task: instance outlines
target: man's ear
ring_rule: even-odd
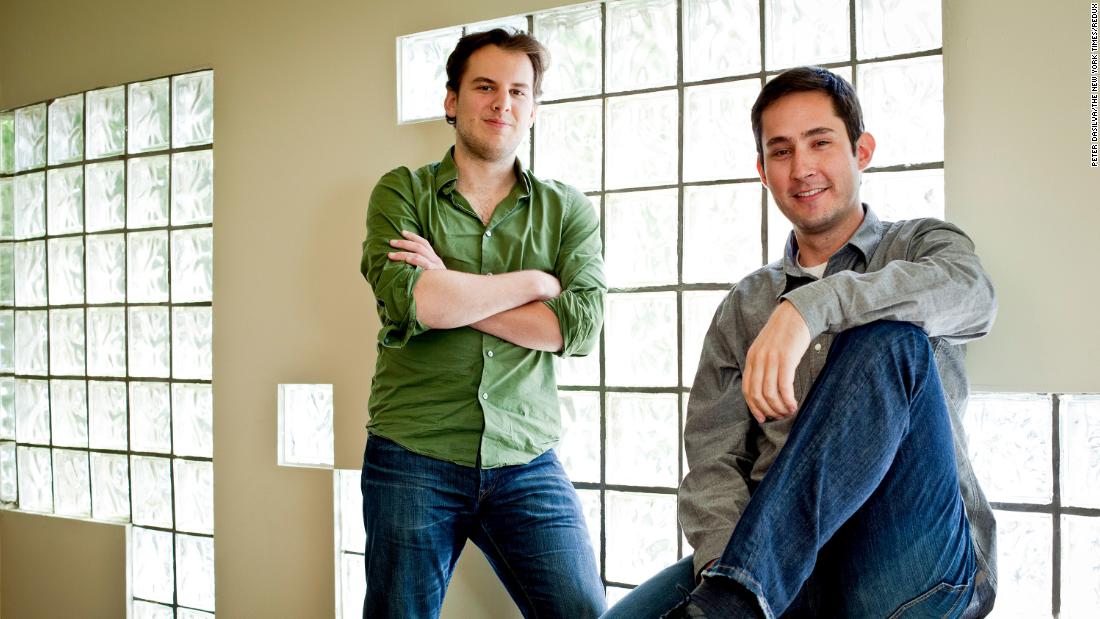
[[[856,154],[858,169],[861,171],[868,167],[872,159],[876,144],[875,140],[872,134],[868,132],[864,132],[858,139],[856,143]]]
[[[760,179],[763,185],[767,188],[768,186],[764,164],[761,156],[758,155],[756,166]]]
[[[455,116],[457,101],[457,93],[449,88],[447,88],[444,103],[445,112],[447,117],[453,117]]]

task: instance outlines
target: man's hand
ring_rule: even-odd
[[[427,240],[414,233],[402,230],[403,239],[394,239],[389,241],[391,246],[404,250],[386,253],[389,259],[395,261],[402,261],[425,270],[446,270],[446,267]]]
[[[773,312],[768,321],[759,333],[748,351],[742,377],[742,388],[745,400],[754,418],[762,424],[767,419],[779,419],[789,417],[797,411],[798,403],[794,396],[794,381],[795,371],[810,342],[809,331],[800,313],[789,301],[783,301]]]

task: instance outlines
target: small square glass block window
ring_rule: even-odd
[[[46,131],[47,109],[45,103],[40,103],[15,110],[15,171],[18,172],[44,166],[46,162]]]
[[[87,232],[121,229],[126,226],[125,209],[126,188],[125,177],[125,164],[121,161],[111,161],[94,164],[90,164],[85,167],[85,223]]]
[[[90,307],[87,311],[87,370],[89,376],[99,376],[122,377],[126,375],[125,309],[121,307]]]
[[[1088,508],[1100,508],[1100,396],[1064,396],[1061,400],[1060,420],[1061,426],[1060,439],[1060,450],[1061,494],[1063,505]]]
[[[678,481],[678,396],[674,393],[655,394],[641,393],[608,393],[607,398],[607,483],[641,486],[662,486],[674,488]]]
[[[175,536],[176,546],[176,591],[178,604],[209,611],[215,611],[214,544],[213,538],[178,534]]]
[[[857,55],[861,59],[889,56],[933,49],[941,45],[941,0],[860,0],[856,5]]]
[[[57,99],[49,104],[48,113],[48,160],[50,165],[56,165],[80,160],[84,153],[84,94],[78,94]]]
[[[85,375],[85,318],[83,309],[49,310],[50,368],[52,375],[71,376]]]
[[[16,461],[16,444],[13,442],[0,442],[0,503],[12,503],[16,501],[18,497],[17,489],[18,485]]]
[[[39,311],[15,311],[15,368],[17,374],[26,374],[43,376],[47,374],[47,361],[48,319],[46,310]]]
[[[571,481],[599,483],[600,479],[600,393],[585,391],[561,391],[559,395],[562,425],[562,436],[560,445],[555,449]]]
[[[71,167],[52,169],[47,172],[47,214],[49,234],[55,235],[83,232],[83,201],[84,179],[82,166],[71,166]]]
[[[1100,605],[1100,518],[1070,515],[1062,515],[1061,519],[1062,545],[1062,603],[1060,616],[1065,618],[1094,616]]]
[[[620,97],[608,98],[606,104],[606,151],[617,155],[607,160],[606,183],[608,189],[654,186],[675,183],[677,179],[678,125],[678,96],[675,89]],[[645,127],[646,131],[639,131],[638,127]]]
[[[88,447],[87,393],[85,380],[58,380],[50,380],[51,424],[53,446],[76,447]]]
[[[365,557],[359,554],[339,553],[339,595],[337,601],[337,616],[341,619],[357,619],[363,616],[363,608],[366,589],[363,576],[365,568]]]
[[[169,147],[169,78],[129,84],[128,150],[130,154],[165,149]]]
[[[133,524],[169,528],[173,527],[173,516],[171,470],[171,461],[166,458],[139,456],[131,456],[132,510]]]
[[[766,69],[773,70],[807,64],[822,64],[845,60],[850,57],[849,0],[767,0],[765,7],[765,52]]]
[[[583,191],[600,190],[601,183],[603,154],[601,149],[603,110],[603,104],[599,99],[569,103],[545,105],[540,109],[538,121],[535,126],[536,146],[535,159],[538,173],[540,177],[557,179],[568,183]]]
[[[167,225],[169,217],[169,158],[166,154],[156,156],[135,158],[128,160],[127,185],[127,225],[131,228],[155,227]]]
[[[167,378],[169,374],[169,311],[167,307],[129,307],[128,312],[128,369],[131,377],[160,377]]]
[[[59,515],[87,518],[91,516],[91,496],[89,470],[89,457],[88,452],[81,450],[55,449],[53,455],[55,513]]]
[[[609,286],[618,288],[673,284],[677,282],[677,238],[678,228],[677,215],[678,193],[675,188],[652,191],[608,194],[606,198],[606,272]]]
[[[685,187],[683,213],[684,228],[683,279],[684,283],[733,283],[762,266],[761,225],[761,196],[758,182]]]
[[[547,48],[553,60],[551,67],[546,73],[543,87],[545,100],[551,100],[597,94],[601,87],[602,72],[600,64],[602,45],[601,8],[594,4],[585,4],[540,13],[534,16],[534,30],[537,37]]]
[[[1004,511],[996,510],[995,515],[997,523],[997,565],[998,569],[997,608],[1013,610],[1007,617],[1052,617],[1052,515]]]
[[[969,443],[969,455],[977,476],[989,500],[996,502],[1046,503],[1051,502],[1053,482],[1051,468],[1051,399],[1047,396],[1003,394],[975,394],[970,399],[965,418],[965,422]]]
[[[130,442],[132,451],[143,452],[169,453],[171,449],[171,423],[170,392],[168,383],[143,381],[130,383],[129,388],[130,414]]]
[[[15,283],[14,298],[16,306],[43,306],[47,304],[46,289],[46,242],[40,240],[14,244],[14,263]]]
[[[338,532],[340,537],[336,552],[363,552],[365,544],[365,533],[362,512],[363,499],[360,484],[360,470],[336,470],[334,475],[335,507],[339,527]]]
[[[0,178],[0,240],[10,240],[14,238],[14,211],[15,207],[14,186],[14,180],[11,178]]]
[[[53,509],[51,450],[47,448],[26,447],[19,445],[17,454],[19,508],[23,510],[50,513]]]
[[[174,613],[172,607],[133,599],[131,609],[131,619],[179,619]]]
[[[608,491],[607,496],[607,553],[606,578],[611,581],[629,584],[638,584],[677,560],[676,496],[672,494],[631,493]]]
[[[172,374],[174,378],[208,380],[212,379],[212,309],[208,307],[172,307]]]
[[[677,386],[677,327],[676,294],[671,292],[655,293],[621,293],[608,295],[605,328],[605,337],[607,350],[606,379],[608,386]]]
[[[607,20],[607,48],[606,61],[607,91],[613,92],[663,86],[675,83],[677,75],[676,25],[677,8],[675,0],[626,0],[606,4]]]
[[[9,174],[14,172],[15,164],[15,133],[14,129],[15,125],[13,112],[0,112],[0,174]]]
[[[557,382],[559,386],[598,386],[600,379],[599,346],[596,346],[591,353],[585,356],[562,357],[555,357],[555,365],[557,376]]]
[[[213,507],[213,466],[211,462],[176,459],[173,461],[174,471],[174,493],[176,526],[177,530],[196,533],[213,534],[214,530]]]
[[[687,88],[684,94],[685,117],[684,122],[684,181],[751,178],[757,177],[755,141],[750,124],[745,122],[762,85],[758,79],[745,80]]]
[[[89,304],[118,303],[125,301],[126,287],[126,244],[124,234],[87,235],[87,300]]]
[[[213,71],[205,71],[172,77],[172,137],[173,147],[178,148],[210,143],[213,136]]]
[[[398,121],[402,123],[441,118],[444,114],[443,101],[446,91],[446,78],[445,69],[446,61],[462,34],[462,28],[449,28],[398,38],[399,81]]]
[[[86,96],[87,113],[86,124],[86,159],[95,159],[122,154],[124,152],[126,123],[125,118],[125,86],[117,86],[88,92]]]
[[[48,380],[37,380],[15,379],[16,439],[19,443],[29,443],[46,445],[50,444],[49,393]]]
[[[278,464],[288,466],[333,467],[333,390],[330,384],[280,384],[278,390],[278,421],[279,435]]]
[[[682,376],[683,386],[692,387],[703,348],[704,339],[719,305],[729,293],[725,290],[721,291],[688,291],[683,293],[682,339],[683,345],[683,361]]]
[[[168,232],[161,230],[155,231],[131,233],[127,235],[127,300],[132,303],[166,302],[169,298],[169,287]]]
[[[92,515],[96,520],[116,522],[130,522],[130,482],[128,457],[123,454],[108,454],[92,452],[90,456],[92,487]]]
[[[128,552],[130,573],[131,592],[134,597],[173,604],[175,578],[173,556],[173,534],[139,527],[130,527],[130,536]]]
[[[212,229],[208,227],[171,231],[171,297],[173,303],[203,302],[212,300]]]
[[[889,62],[873,63],[858,66],[858,95],[865,103],[864,110],[866,127],[875,127],[877,145],[874,155],[874,166],[943,161],[944,155],[943,75],[942,56],[937,55]]]
[[[205,384],[173,383],[172,388],[172,413],[173,453],[179,456],[212,457],[212,422],[213,414],[211,385]]]
[[[15,440],[15,378],[8,376],[0,377],[0,440]]]
[[[172,154],[171,163],[171,222],[175,226],[211,222],[213,214],[213,154],[211,150],[198,151]]]
[[[42,171],[16,176],[14,183],[14,231],[16,239],[22,239],[42,236],[46,233],[45,220],[45,175]]]
[[[94,449],[126,450],[128,444],[127,383],[119,381],[88,381],[89,446]]]
[[[682,4],[684,15],[684,64],[685,81],[692,81],[751,73],[760,70],[759,0],[684,0]]]
[[[944,219],[945,215],[944,182],[944,169],[908,171],[868,173],[862,175],[861,179],[860,196],[862,201],[870,205],[881,220],[894,221],[928,217]]]

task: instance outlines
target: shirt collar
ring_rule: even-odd
[[[458,176],[458,172],[454,157],[454,147],[452,146],[446,151],[435,172],[435,181],[438,192],[448,195],[454,191]],[[520,158],[516,157],[514,168],[514,174],[521,187],[519,197],[529,196],[532,190],[531,174],[524,166]]]
[[[867,204],[863,202],[864,217],[862,222],[855,232],[849,239],[834,255],[839,254],[849,247],[861,253],[865,262],[869,261],[881,239],[879,228],[880,221],[877,216]],[[797,240],[793,231],[789,235],[786,243],[782,269],[787,277],[787,284],[785,288],[777,297],[789,291],[798,280],[807,279],[813,279],[797,264],[798,248]]]

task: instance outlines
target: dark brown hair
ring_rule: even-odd
[[[765,85],[759,94],[752,108],[751,121],[759,157],[763,157],[761,117],[764,111],[779,99],[789,94],[800,92],[823,92],[831,98],[835,114],[843,120],[854,155],[856,151],[856,142],[864,132],[864,127],[861,107],[853,87],[844,79],[822,67],[814,66],[805,66],[791,69],[780,74]]]
[[[526,53],[531,62],[534,74],[533,93],[536,99],[541,96],[541,87],[543,74],[549,66],[549,53],[544,46],[533,37],[525,33],[496,28],[488,31],[469,34],[461,38],[448,58],[446,65],[447,79],[446,88],[458,95],[461,81],[471,55],[482,47],[494,45],[506,51],[514,51]],[[447,123],[455,124],[455,117],[447,116]]]

